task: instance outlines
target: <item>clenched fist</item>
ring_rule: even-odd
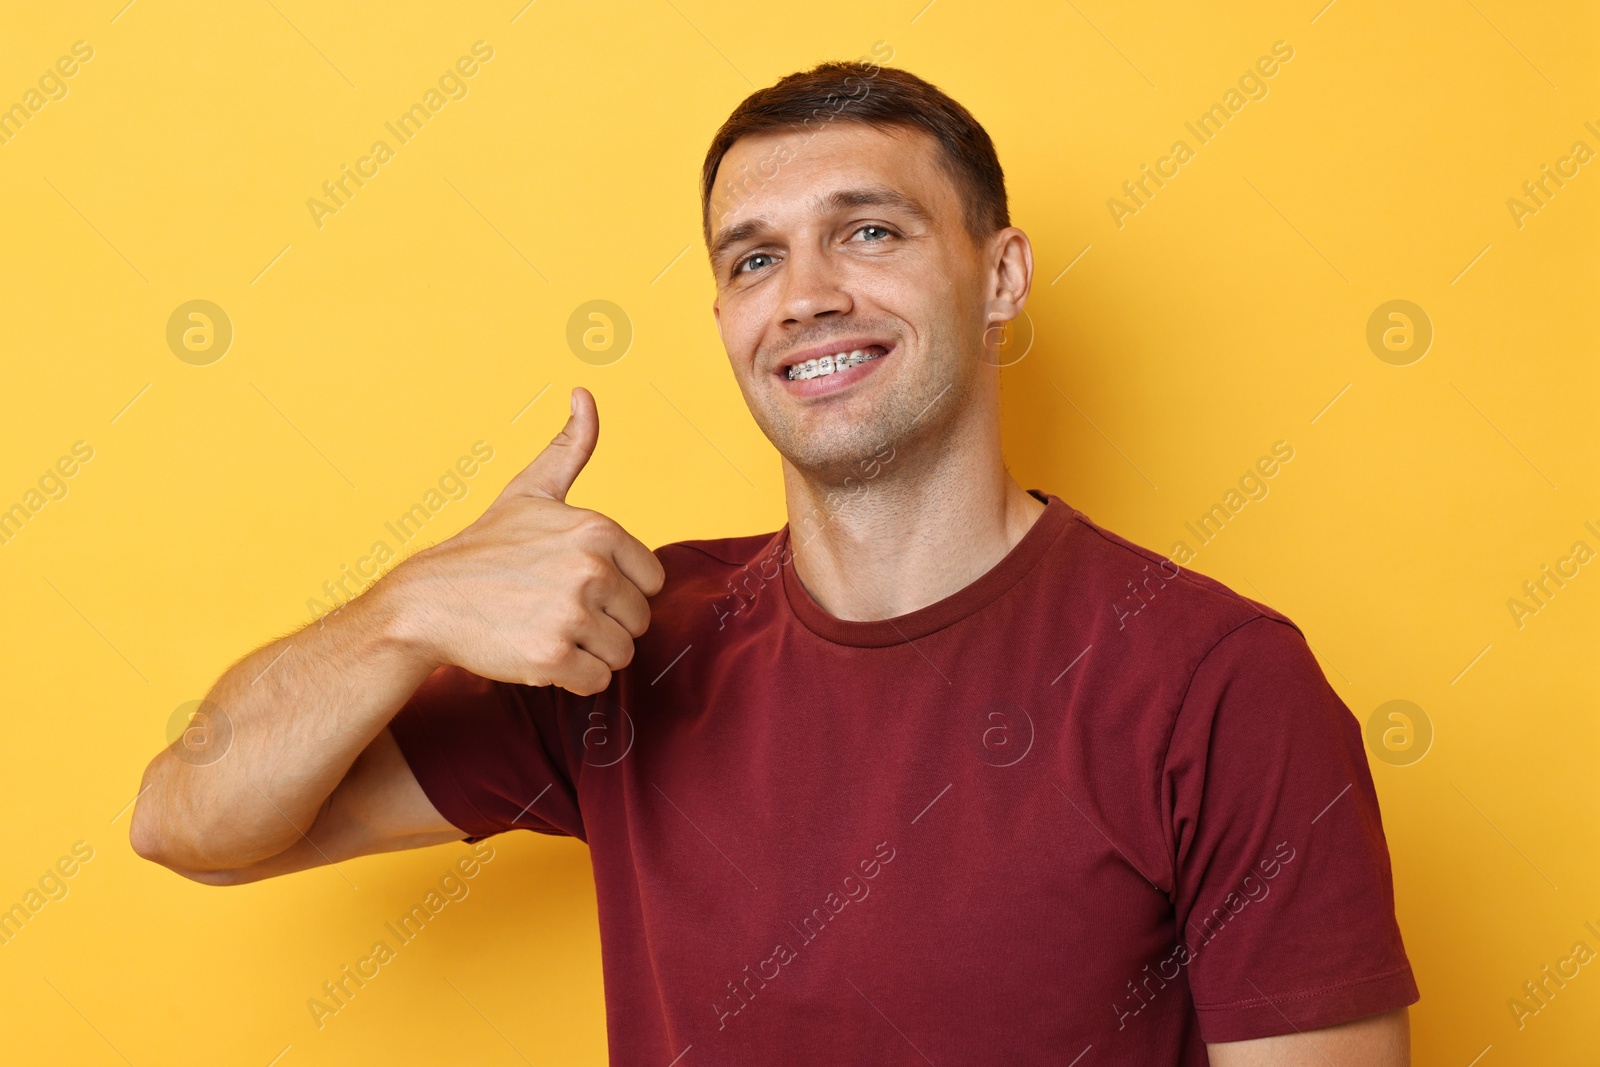
[[[598,438],[598,415],[592,395],[582,388],[573,390],[571,417],[556,438],[511,482],[477,520],[454,537],[415,554],[390,573],[414,625],[408,628],[436,662],[456,664],[481,676],[512,683],[559,686],[579,695],[592,695],[607,688],[612,673],[632,661],[635,639],[647,631],[650,598],[662,589],[665,571],[654,553],[615,522],[599,513],[567,505],[564,497],[591,456]]]

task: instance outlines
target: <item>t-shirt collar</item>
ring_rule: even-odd
[[[1017,584],[1035,565],[1068,524],[1075,510],[1055,495],[1029,489],[1028,493],[1047,505],[1018,543],[987,572],[947,597],[909,613],[888,619],[864,621],[838,619],[817,604],[798,578],[791,558],[781,569],[783,585],[790,610],[805,627],[829,642],[859,647],[884,647],[916,640],[969,617]],[[790,528],[787,524],[778,534],[775,547],[780,559],[788,559]]]

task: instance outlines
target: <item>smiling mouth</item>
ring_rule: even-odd
[[[851,368],[861,363],[880,358],[888,353],[888,348],[874,344],[867,347],[815,358],[788,367],[784,375],[790,380],[802,380],[829,375]]]

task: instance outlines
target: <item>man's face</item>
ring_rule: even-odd
[[[887,444],[900,448],[946,427],[983,369],[985,251],[968,235],[957,190],[937,161],[938,144],[925,133],[835,121],[816,131],[797,130],[742,138],[723,157],[710,203],[712,259],[718,294],[712,307],[736,378],[755,420],[780,453],[801,470],[838,480]],[[787,369],[811,358],[855,353],[876,357],[805,380],[790,380]]]

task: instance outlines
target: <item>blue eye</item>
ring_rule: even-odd
[[[741,262],[736,269],[736,273],[749,273],[744,269],[751,261],[764,258],[768,259],[772,259],[771,255],[764,253],[757,253],[748,257]]]
[[[867,224],[858,228],[852,236],[876,232],[877,236],[871,236],[867,238],[868,243],[881,243],[887,238],[899,236],[895,231],[881,224]],[[775,257],[767,253],[753,253],[735,264],[733,271],[734,275],[752,273],[761,270],[761,266],[752,268],[752,264],[760,260],[775,262]]]

